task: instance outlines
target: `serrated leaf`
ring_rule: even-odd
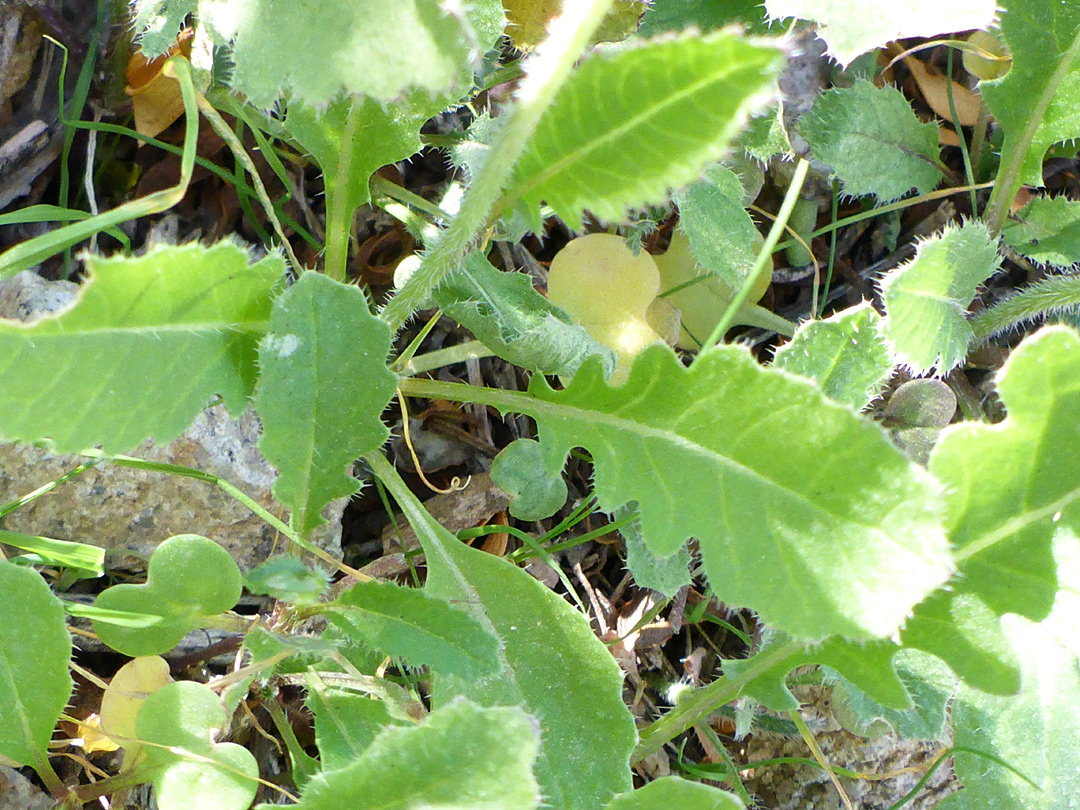
[[[345,767],[362,755],[383,728],[391,725],[408,726],[406,722],[392,716],[383,702],[366,695],[330,688],[313,678],[309,683],[306,704],[313,714],[316,739],[324,770],[332,771]]]
[[[208,687],[192,681],[179,681],[164,686],[147,697],[136,719],[136,734],[143,743],[154,743],[143,748],[147,769],[152,773],[157,802],[161,810],[198,810],[211,806],[218,810],[244,810],[250,806],[256,792],[259,769],[254,757],[247,749],[232,743],[217,743],[213,741],[228,719],[220,698]]]
[[[497,455],[491,467],[491,479],[497,486],[512,497],[509,509],[511,515],[520,520],[533,521],[542,520],[555,514],[566,502],[568,494],[562,475],[552,476],[542,466],[540,444],[532,439],[518,439],[512,442]]]
[[[845,67],[861,54],[894,40],[912,37],[930,37],[940,34],[988,27],[993,21],[997,6],[995,0],[953,0],[943,3],[932,0],[906,0],[900,3],[889,0],[765,0],[765,6],[770,17],[775,20],[793,17],[816,21],[820,24],[819,35],[828,43],[828,53]]]
[[[821,94],[810,112],[801,118],[798,127],[799,132],[809,143],[813,157],[829,165],[833,175],[841,180],[843,193],[853,196],[873,195],[881,202],[889,202],[900,198],[913,189],[919,194],[927,193],[941,181],[937,123],[921,123],[904,96],[892,86],[877,87],[865,79],[859,79],[851,87],[834,89]]]
[[[244,576],[245,587],[252,593],[269,595],[276,599],[298,605],[307,605],[315,603],[327,588],[328,579],[325,573],[308,567],[296,557],[280,555],[272,558],[250,569]]]
[[[746,154],[763,164],[767,163],[774,155],[791,153],[791,147],[778,110],[774,107],[771,112],[752,118],[737,139],[736,144],[744,150]]]
[[[954,770],[965,789],[946,797],[939,805],[940,810],[969,810],[992,807],[1002,810],[1065,810],[1075,805],[1080,792],[1080,771],[1076,768],[1080,757],[1080,676],[1075,655],[1058,644],[1051,629],[1011,616],[1004,621],[1022,662],[1021,690],[1019,696],[992,696],[974,689],[962,688],[953,703],[952,718],[954,745],[983,752],[998,760],[959,753],[954,757]]]
[[[862,410],[879,394],[893,367],[889,351],[882,334],[883,321],[870,304],[865,302],[822,320],[813,320],[802,323],[791,340],[776,351],[772,367],[813,379],[829,398],[847,405],[857,411]]]
[[[0,605],[4,618],[0,625],[0,755],[23,765],[29,765],[39,772],[48,767],[47,747],[57,722],[72,693],[73,683],[67,671],[72,653],[72,645],[61,604],[36,571],[0,559]]]
[[[540,793],[531,769],[537,753],[537,730],[533,720],[518,707],[483,708],[466,701],[456,701],[432,712],[423,724],[413,728],[388,728],[382,731],[362,755],[341,768],[322,772],[308,783],[298,806],[302,810],[338,810],[343,807],[372,808],[489,808],[501,810],[532,810],[540,803]]]
[[[95,607],[160,616],[162,621],[147,627],[122,626],[94,620],[94,629],[101,641],[118,651],[134,657],[156,655],[168,651],[209,617],[228,611],[236,604],[242,594],[242,575],[229,553],[215,542],[199,535],[188,534],[174,536],[161,543],[150,557],[145,585],[121,584],[106,589],[95,599]]]
[[[943,233],[921,243],[911,261],[889,272],[880,283],[887,312],[886,333],[897,361],[919,372],[935,369],[943,375],[965,359],[973,331],[967,319],[967,309],[979,288],[1000,266],[1001,258],[986,226],[978,221],[969,221],[958,227],[948,226]]]
[[[483,254],[477,251],[470,254],[465,261],[434,293],[434,300],[445,314],[470,330],[484,345],[511,363],[536,372],[572,376],[588,356],[600,355],[609,374],[614,369],[615,356],[612,351],[589,336],[585,330],[573,323],[567,314],[538,293],[527,275],[500,271],[490,264]]]
[[[1026,258],[1038,264],[1061,268],[1071,267],[1080,261],[1080,203],[1063,196],[1053,197],[1038,197],[1032,200],[1004,224],[1002,235],[1006,244]]]
[[[695,258],[705,271],[720,278],[733,290],[738,290],[751,273],[756,257],[756,244],[761,239],[756,227],[743,205],[744,189],[737,175],[730,170],[719,166],[709,168],[705,179],[689,186],[675,195],[674,199],[679,209],[679,226],[686,234]],[[708,335],[700,335],[702,340]]]
[[[750,113],[764,105],[775,93],[773,85],[785,58],[780,47],[745,40],[729,32],[646,43],[610,54],[596,54],[582,63],[548,108],[515,171],[508,198],[524,200],[532,209],[544,200],[574,229],[580,229],[583,208],[602,219],[621,220],[627,207],[661,201],[669,187],[677,187],[696,179],[703,165],[718,158]]]
[[[375,459],[372,466],[392,492],[419,537],[428,562],[427,588],[432,594],[465,605],[481,623],[501,640],[500,673],[480,679],[463,679],[444,676],[433,679],[433,704],[439,706],[460,695],[488,706],[521,706],[541,722],[540,754],[534,769],[546,802],[563,810],[595,810],[616,794],[630,789],[629,755],[637,739],[633,719],[621,698],[622,674],[609,652],[592,632],[586,619],[564,600],[522,570],[504,560],[464,545],[433,519],[383,459]]]
[[[656,591],[671,599],[684,587],[692,582],[689,567],[693,557],[688,548],[683,547],[674,554],[661,558],[651,552],[645,542],[639,521],[636,520],[618,529],[626,545],[626,564],[638,586]],[[614,516],[619,519],[630,511],[625,507],[617,511]]]
[[[952,568],[940,522],[940,496],[935,482],[896,453],[880,429],[827,399],[811,384],[761,366],[742,347],[726,346],[702,354],[688,371],[667,347],[651,347],[638,356],[625,386],[608,387],[593,364],[584,366],[567,389],[556,392],[535,376],[528,391],[538,402],[526,410],[537,420],[548,470],[560,469],[570,448],[583,446],[593,454],[597,498],[607,512],[631,500],[638,501],[646,542],[658,556],[676,552],[691,535],[699,540],[705,570],[720,600],[757,609],[765,621],[800,638],[815,639],[836,635],[865,639],[893,634],[914,605],[947,579]],[[815,425],[794,444],[785,427],[793,423]]]
[[[313,4],[295,0],[199,0],[199,19],[217,45],[231,45],[234,63],[231,86],[257,106],[270,107],[285,93],[317,108],[328,104],[341,93],[367,96],[379,101],[392,101],[411,88],[437,95],[454,89],[463,77],[462,69],[476,56],[478,41],[464,13],[438,0],[367,0],[361,4],[344,0],[326,0]],[[282,54],[289,55],[283,70]]]
[[[413,665],[426,665],[436,672],[451,674],[464,678],[477,678],[494,672],[498,668],[497,639],[467,612],[423,591],[372,580],[356,584],[322,609],[329,621],[347,635],[358,639],[368,646],[394,656],[400,656]]]
[[[641,788],[615,797],[607,806],[606,810],[670,810],[674,808],[681,810],[743,810],[743,804],[733,795],[714,787],[669,776],[654,780]]]
[[[195,11],[198,0],[133,0],[132,5],[133,17],[131,25],[135,33],[135,38],[144,54],[150,59],[154,59],[166,53],[173,44],[184,23],[186,16]]]
[[[638,32],[638,36],[651,37],[668,31],[679,32],[692,26],[703,32],[737,23],[747,27],[751,32],[762,33],[768,28],[761,0],[653,0],[642,19]]]
[[[1080,67],[1076,58],[1076,41],[1080,34],[1080,5],[1070,2],[1062,3],[1055,0],[1010,0],[1001,21],[1001,29],[1012,56],[1011,68],[1001,79],[980,82],[979,88],[995,120],[1005,133],[1000,165],[1007,166],[1015,160],[1021,160],[1021,183],[1033,186],[1043,186],[1041,169],[1044,156],[1051,145],[1080,135]],[[1026,143],[1025,134],[1031,125],[1037,126],[1030,141]],[[1069,55],[1072,61],[1069,65],[1061,61]],[[1016,152],[1026,145],[1022,156]]]
[[[220,394],[231,414],[238,415],[246,406],[255,381],[255,347],[268,325],[273,290],[285,271],[279,256],[269,256],[249,266],[247,251],[228,241],[207,247],[197,244],[161,247],[135,258],[85,257],[90,277],[82,286],[76,305],[57,316],[25,324],[0,321],[0,431],[7,439],[30,443],[48,438],[55,452],[76,452],[99,443],[107,453],[125,453],[149,437],[163,445],[181,434],[213,395]]]
[[[275,497],[292,509],[291,522],[302,536],[324,522],[320,510],[331,501],[357,492],[360,483],[348,473],[348,466],[361,455],[380,446],[390,434],[379,418],[395,389],[395,377],[385,366],[392,336],[389,327],[371,313],[361,290],[316,273],[306,273],[275,303],[268,332],[259,349],[261,379],[254,403],[264,426],[258,449],[280,471],[273,489]]]

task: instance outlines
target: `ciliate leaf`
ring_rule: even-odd
[[[248,570],[244,576],[244,585],[251,593],[270,595],[276,599],[298,605],[306,605],[316,603],[327,587],[328,579],[325,573],[309,567],[296,557],[283,555],[278,555]]]
[[[110,587],[97,596],[94,607],[160,616],[161,622],[143,628],[117,625],[94,619],[94,628],[102,642],[120,652],[134,657],[157,655],[171,649],[190,631],[200,626],[207,618],[230,610],[240,598],[242,590],[242,576],[236,564],[226,550],[213,541],[198,535],[188,534],[171,537],[156,548],[149,561],[146,584],[123,584]]]
[[[460,6],[452,7],[437,0],[367,0],[361,4],[344,0],[327,0],[314,4],[294,0],[199,0],[199,19],[217,45],[231,45],[234,64],[231,86],[259,106],[270,107],[285,93],[312,106],[324,107],[342,92],[390,102],[411,88],[437,95],[455,89],[478,49],[477,37]]]
[[[533,521],[542,520],[554,514],[566,503],[568,491],[561,474],[552,477],[543,467],[539,442],[529,439],[518,439],[512,442],[497,455],[491,467],[491,479],[498,487],[513,497],[509,507],[510,514],[520,520]]]
[[[359,490],[359,482],[348,473],[348,466],[361,455],[380,446],[389,435],[379,416],[395,390],[395,376],[385,367],[391,339],[390,327],[371,314],[362,292],[355,285],[345,285],[318,273],[305,273],[275,304],[268,333],[258,349],[261,377],[254,403],[265,428],[258,449],[280,471],[272,492],[292,510],[291,522],[302,536],[324,522],[320,510],[333,499],[350,495]]]
[[[499,558],[464,545],[435,521],[404,485],[376,468],[414,528],[426,555],[428,570],[427,591],[468,608],[478,620],[501,640],[500,671],[493,676],[465,679],[445,676],[433,678],[433,705],[442,706],[459,695],[485,705],[520,707],[541,721],[540,751],[534,770],[546,803],[564,810],[593,810],[604,805],[614,794],[631,789],[628,758],[637,740],[633,720],[621,697],[622,675],[610,653],[592,632],[587,620],[563,599],[522,570]]]
[[[532,810],[540,804],[540,791],[531,770],[538,751],[536,722],[517,707],[483,708],[467,701],[456,701],[432,712],[424,723],[412,728],[390,727],[383,730],[360,756],[336,769],[323,771],[307,784],[298,807],[302,810],[338,810],[345,807],[368,808],[486,808],[502,810]]]
[[[1070,267],[1080,262],[1080,203],[1063,196],[1053,197],[1038,197],[1032,200],[1004,224],[1002,235],[1006,244],[1029,260],[1038,264],[1061,268]]]
[[[218,810],[247,810],[255,796],[259,771],[255,758],[247,749],[232,743],[217,743],[213,741],[229,719],[220,699],[209,687],[192,681],[179,681],[161,687],[147,697],[136,719],[136,734],[142,743],[155,743],[143,747],[144,762],[151,773],[158,806],[163,810],[199,810],[210,806]]]
[[[749,276],[754,266],[760,234],[743,205],[744,190],[737,175],[730,170],[719,166],[712,166],[708,171],[705,179],[689,186],[674,196],[680,215],[679,226],[688,238],[694,256],[704,271],[723,280],[730,289],[738,290]],[[702,340],[706,338],[706,334],[697,336]]]
[[[479,251],[470,254],[463,263],[436,291],[433,297],[444,314],[466,327],[487,347],[513,364],[542,373],[572,376],[587,357],[599,354],[609,371],[614,369],[615,359],[613,352],[592,338],[582,327],[575,325],[564,311],[537,293],[526,274],[498,271]]]
[[[1002,810],[1064,810],[1074,805],[1080,793],[1080,772],[1076,769],[1080,756],[1080,675],[1075,654],[1060,645],[1049,628],[1010,615],[1004,621],[1021,661],[1021,694],[995,697],[971,688],[962,688],[952,706],[953,744],[991,755],[994,759],[957,753],[953,767],[964,789],[945,798],[938,806],[942,810],[972,810],[990,807]]]
[[[688,371],[667,347],[652,347],[639,356],[624,386],[609,387],[594,364],[585,365],[565,391],[552,391],[541,378],[533,378],[529,392],[538,402],[523,409],[536,419],[548,470],[561,469],[570,448],[583,446],[594,456],[596,493],[602,508],[610,511],[631,500],[638,501],[646,543],[657,556],[675,553],[691,535],[699,540],[705,570],[718,597],[727,603],[752,607],[769,623],[800,638],[817,639],[836,634],[863,639],[893,634],[914,605],[947,579],[952,569],[940,516],[940,496],[935,482],[893,450],[881,429],[826,399],[811,384],[761,366],[742,347],[724,346],[702,354]],[[796,444],[790,440],[786,427],[794,423],[815,425]]]
[[[743,803],[731,794],[713,787],[672,776],[658,778],[639,789],[618,795],[606,806],[606,810],[671,810],[676,807],[680,810],[743,810]]]
[[[880,283],[887,312],[886,333],[896,360],[919,372],[934,370],[943,375],[964,360],[973,332],[967,318],[967,309],[979,288],[1000,266],[1001,259],[985,225],[978,221],[969,221],[958,227],[949,226],[940,234],[921,243],[911,261],[889,272]]]
[[[1016,158],[1022,161],[1021,182],[1033,186],[1043,186],[1041,169],[1044,156],[1052,144],[1080,136],[1080,65],[1072,48],[1080,32],[1080,4],[1050,0],[1010,0],[1001,21],[1001,29],[1012,56],[1012,66],[1001,79],[980,82],[979,88],[994,118],[1005,134],[1000,164],[1007,166]],[[1024,132],[1033,123],[1038,125],[1034,135],[1022,155],[1017,155]],[[1070,52],[1074,57],[1069,65],[1061,63]],[[1041,117],[1036,123],[1031,117],[1041,112]]]
[[[47,747],[57,722],[72,693],[73,683],[67,671],[72,653],[72,645],[61,604],[36,571],[0,559],[0,605],[4,618],[0,625],[0,754],[20,765],[27,765],[39,771],[47,765]]]
[[[921,123],[904,97],[894,86],[877,87],[865,79],[859,79],[850,88],[840,88],[821,93],[811,111],[800,119],[799,132],[809,142],[812,155],[831,167],[833,175],[841,180],[843,193],[853,196],[873,195],[881,202],[890,202],[903,196],[913,189],[919,194],[927,193],[937,185],[942,176],[937,166],[939,149],[937,123]]]
[[[375,581],[359,582],[322,609],[330,621],[348,636],[357,638],[370,647],[395,656],[400,656],[413,665],[427,665],[436,672],[453,674],[465,678],[473,678],[492,673],[498,666],[496,638],[467,612],[423,591]]]
[[[866,407],[880,392],[892,370],[892,361],[882,333],[882,320],[869,303],[864,302],[823,320],[810,320],[802,323],[791,340],[776,351],[772,367],[813,379],[829,398],[847,405],[857,411]]]
[[[689,568],[693,556],[685,546],[673,554],[662,558],[655,555],[646,545],[639,521],[635,520],[619,529],[626,546],[626,565],[638,586],[656,591],[671,599],[685,586],[691,583],[692,579]],[[616,519],[623,517],[631,510],[627,507],[622,507],[613,514]]]
[[[142,51],[150,60],[166,53],[173,44],[184,23],[186,16],[194,11],[199,0],[133,0],[132,5],[133,18],[131,24],[136,39]]]
[[[508,194],[511,199],[522,199],[532,208],[545,200],[573,229],[580,229],[583,208],[603,219],[621,220],[627,207],[660,201],[668,189],[696,180],[703,165],[719,156],[750,113],[762,106],[772,97],[774,81],[784,60],[782,49],[723,32],[647,43],[615,53],[594,55],[580,65],[545,113],[518,166]]]
[[[125,453],[149,437],[163,444],[179,436],[216,393],[235,416],[243,410],[255,383],[255,347],[268,325],[273,290],[285,271],[283,261],[271,255],[249,266],[247,251],[230,242],[220,242],[208,248],[198,244],[158,247],[139,257],[115,258],[85,257],[90,274],[74,307],[57,316],[25,324],[0,320],[0,430],[6,439],[30,443],[48,438],[56,452],[76,452],[99,443],[107,453]]]
[[[911,37],[932,37],[939,34],[987,27],[993,22],[997,6],[996,0],[950,0],[946,3],[929,0],[906,0],[898,3],[887,0],[765,0],[765,6],[772,19],[795,17],[819,22],[819,35],[828,43],[828,53],[845,67],[859,55],[893,40]]]

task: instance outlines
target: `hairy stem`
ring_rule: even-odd
[[[381,316],[395,331],[427,300],[440,282],[459,265],[488,224],[489,217],[497,200],[542,116],[570,74],[575,61],[585,50],[593,33],[614,0],[581,0],[565,4],[563,14],[552,23],[550,36],[540,47],[528,67],[517,100],[497,138],[484,165],[465,194],[458,214],[442,233],[422,264],[382,311]]]
[[[1066,275],[1049,277],[1007,298],[974,316],[970,321],[976,341],[983,341],[1017,326],[1022,323],[1040,318],[1049,314],[1058,313],[1080,305],[1080,276]]]
[[[324,256],[324,272],[331,278],[343,282],[347,275],[347,260],[350,235],[350,227],[354,211],[348,204],[348,178],[350,173],[353,154],[352,144],[358,124],[361,100],[353,98],[348,113],[344,131],[341,138],[342,147],[335,169],[335,188],[327,203],[326,248]]]

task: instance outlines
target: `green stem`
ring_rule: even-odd
[[[426,353],[410,360],[395,371],[405,376],[420,374],[435,369],[472,359],[478,359],[492,356],[496,354],[478,341],[468,341],[463,343]]]
[[[339,152],[339,158],[334,169],[334,190],[327,200],[327,214],[324,265],[324,272],[331,278],[343,282],[347,275],[347,259],[351,225],[354,212],[348,202],[349,179],[353,155],[353,143],[359,122],[362,101],[354,98],[351,103],[344,130],[341,137],[342,147]]]
[[[584,52],[592,35],[614,0],[581,0],[565,4],[563,13],[553,24],[553,33],[540,47],[532,59],[520,88],[518,99],[493,145],[483,167],[466,192],[457,216],[442,233],[421,266],[390,301],[380,315],[396,331],[426,301],[439,283],[460,264],[486,226],[493,208],[542,116],[570,74],[577,58]]]
[[[1007,142],[1002,151],[1002,161],[987,208],[986,223],[992,235],[996,236],[1000,231],[1014,199],[1022,184],[1022,172],[1025,159],[1040,125],[1043,121],[1048,107],[1060,85],[1072,68],[1077,55],[1080,51],[1080,33],[1077,33],[1067,51],[1062,56],[1053,74],[1034,104],[1025,112],[1026,123],[1016,139]]]
[[[835,265],[837,238],[838,232],[836,228],[840,193],[839,180],[834,179],[832,183],[832,196],[830,225],[831,229],[829,255],[823,290],[819,300],[818,306],[814,314],[815,319],[822,317],[828,298]]]
[[[369,184],[373,197],[380,195],[388,197],[425,213],[437,220],[450,221],[452,216],[435,204],[412,192],[376,174],[371,177]]]
[[[693,362],[697,362],[708,350],[722,339],[739,311],[747,301],[751,290],[759,276],[766,271],[767,264],[771,267],[772,255],[794,207],[798,201],[800,192],[809,168],[809,163],[804,159],[800,159],[780,209],[756,258],[754,266],[721,318],[703,344],[701,350]]]
[[[970,322],[976,341],[983,341],[1026,322],[1054,313],[1059,313],[1080,305],[1080,276],[1065,275],[1049,277],[1007,298],[972,317]]]
[[[948,51],[946,73],[946,86],[948,103],[954,129],[958,137],[964,166],[966,183],[970,186],[975,185],[971,158],[961,124],[960,124],[955,103],[952,77],[953,69],[954,49],[950,47]],[[970,200],[972,216],[978,216],[976,192],[973,188],[970,192]]]
[[[635,764],[659,749],[668,742],[691,727],[703,717],[737,698],[746,685],[785,659],[795,655],[803,649],[803,644],[792,641],[772,648],[755,657],[752,665],[743,670],[737,678],[721,677],[709,684],[691,692],[683,693],[674,707],[655,722],[641,731],[639,744],[631,756],[631,764]]]

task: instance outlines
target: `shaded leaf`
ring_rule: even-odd
[[[832,174],[841,180],[843,193],[853,196],[874,195],[880,202],[890,202],[903,196],[913,189],[919,194],[927,193],[937,185],[943,175],[937,167],[939,148],[937,123],[921,123],[900,91],[890,86],[878,88],[866,79],[859,79],[851,87],[834,89],[821,94],[810,112],[800,119],[798,131],[809,142],[812,155],[832,168]]]
[[[1006,244],[1026,258],[1038,264],[1061,268],[1070,267],[1080,261],[1080,203],[1062,196],[1056,197],[1038,197],[1032,200],[1006,222],[1001,232]]]
[[[657,779],[638,789],[615,797],[607,806],[606,810],[670,810],[674,808],[681,810],[743,810],[743,804],[733,795],[714,787],[670,776]]]
[[[383,701],[361,694],[330,688],[315,679],[310,679],[305,703],[314,716],[315,733],[320,757],[324,770],[333,771],[347,766],[360,757],[371,744],[382,729],[390,725],[407,726],[406,722],[391,715]]]
[[[227,241],[207,247],[197,244],[158,247],[141,256],[128,258],[85,257],[90,274],[75,305],[57,316],[25,324],[0,321],[0,429],[7,439],[30,443],[48,438],[56,452],[76,452],[99,443],[107,453],[125,453],[149,437],[162,445],[179,436],[214,394],[220,394],[232,415],[241,413],[256,382],[255,354],[257,342],[268,326],[273,290],[285,271],[283,261],[272,255],[249,266],[247,250]]]
[[[519,520],[534,521],[549,517],[559,510],[566,502],[568,494],[562,475],[552,476],[543,467],[539,442],[528,439],[518,439],[512,442],[497,455],[491,467],[492,482],[513,497],[509,507],[510,514]]]
[[[822,320],[810,320],[802,323],[791,340],[775,352],[773,367],[813,379],[829,398],[847,405],[857,411],[866,407],[880,392],[892,370],[892,361],[882,334],[882,320],[870,304],[865,302]]]
[[[618,529],[626,545],[626,564],[638,586],[656,591],[671,599],[685,586],[691,583],[692,579],[689,568],[693,556],[685,546],[673,554],[662,558],[657,556],[650,550],[645,542],[639,521],[636,520]],[[615,512],[615,518],[621,518],[630,511],[626,506]]]
[[[309,567],[296,557],[281,555],[272,558],[250,569],[244,576],[245,587],[252,593],[269,595],[276,599],[298,605],[306,605],[316,603],[327,587],[327,576],[322,572]]]
[[[540,803],[540,793],[531,769],[537,754],[537,730],[534,721],[519,708],[483,708],[466,701],[456,701],[432,712],[424,723],[413,728],[387,727],[362,754],[343,767],[324,771],[309,782],[298,805],[301,810],[338,810],[343,807],[384,808],[498,808],[502,810],[532,810]]]
[[[47,747],[57,722],[72,693],[73,683],[67,671],[72,653],[72,645],[61,604],[36,571],[0,559],[0,605],[4,618],[0,625],[0,755],[40,771],[48,765]]]
[[[199,0],[133,0],[132,5],[133,18],[131,24],[136,40],[144,54],[151,60],[166,53],[173,44],[184,23],[186,16],[194,11]]]
[[[391,655],[402,657],[414,665],[427,665],[437,672],[454,674],[464,678],[473,678],[492,673],[498,667],[496,638],[467,612],[423,591],[375,581],[356,584],[322,609],[329,620],[346,634],[359,639],[369,646]]]
[[[627,207],[660,201],[669,189],[696,179],[703,164],[719,157],[748,114],[768,101],[784,57],[781,48],[748,41],[728,32],[647,43],[615,53],[594,55],[580,65],[545,113],[518,166],[508,194],[511,199],[522,199],[532,208],[545,200],[573,229],[580,229],[583,208],[603,219],[621,220]]]
[[[967,318],[967,309],[979,288],[1000,266],[1001,258],[986,226],[978,221],[969,221],[958,227],[949,226],[940,234],[919,244],[914,259],[887,273],[880,284],[887,311],[886,333],[897,361],[919,372],[934,370],[943,375],[964,360],[974,332]]]
[[[307,273],[276,301],[268,333],[259,348],[261,379],[254,403],[264,426],[258,449],[280,471],[272,492],[292,510],[291,522],[302,536],[324,522],[320,510],[333,499],[350,495],[359,490],[359,482],[348,473],[348,466],[361,455],[380,446],[389,435],[379,416],[395,390],[395,376],[385,367],[391,339],[390,327],[371,314],[362,292],[356,286],[343,284],[317,273]]]

